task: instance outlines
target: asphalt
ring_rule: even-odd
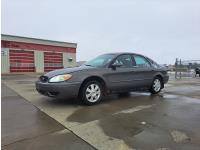
[[[200,78],[184,78],[180,80],[170,80],[163,91],[157,95],[153,95],[143,92],[132,92],[129,96],[121,97],[117,95],[112,95],[105,97],[103,101],[99,104],[94,106],[84,106],[75,99],[67,100],[52,99],[38,94],[35,90],[34,83],[38,75],[12,75],[8,76],[2,76],[3,81],[2,98],[2,141],[4,149],[67,149],[107,149],[122,150],[126,149],[149,150],[199,150],[200,144]]]

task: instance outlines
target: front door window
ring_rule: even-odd
[[[133,61],[131,55],[121,55],[118,57],[117,58],[114,62],[113,64],[115,65],[119,65],[124,68],[128,68],[133,67]]]

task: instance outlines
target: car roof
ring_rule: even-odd
[[[116,55],[116,56],[124,54],[139,55],[144,56],[144,55],[131,52],[114,52],[112,53],[104,53],[107,54]]]

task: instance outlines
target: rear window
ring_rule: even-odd
[[[158,68],[160,67],[160,65],[156,63],[156,62],[151,59],[147,57],[147,58],[151,63],[153,67]]]

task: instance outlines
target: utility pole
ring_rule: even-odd
[[[182,67],[182,63],[180,58],[180,70],[179,75],[181,80],[182,76],[182,71],[181,73],[182,69],[181,71]]]
[[[178,62],[178,58],[176,58],[175,63],[175,77],[177,80],[177,72]]]

